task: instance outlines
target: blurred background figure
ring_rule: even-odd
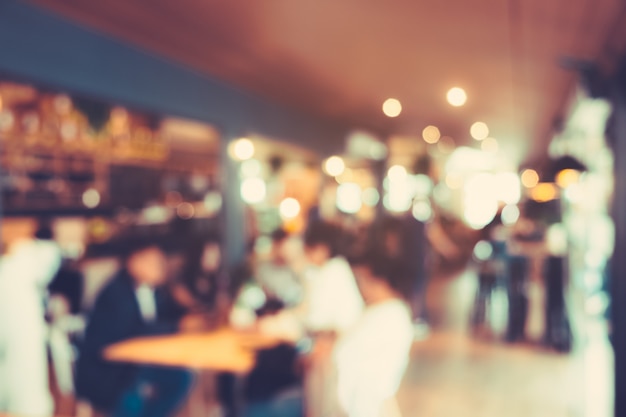
[[[168,368],[142,367],[106,362],[101,355],[104,348],[111,344],[134,337],[175,332],[183,311],[165,290],[165,255],[155,244],[148,242],[138,242],[128,249],[124,267],[100,293],[89,318],[84,341],[77,366],[77,393],[80,398],[86,400],[96,409],[117,417],[128,416],[163,417],[171,415],[182,402],[190,388],[193,377],[186,371]]]
[[[4,253],[0,259],[0,410],[16,415],[37,417],[51,416],[54,408],[48,384],[48,367],[46,349],[47,329],[44,317],[44,302],[47,286],[58,270],[61,260],[61,254],[57,245],[51,241],[52,232],[47,225],[42,225],[34,235],[27,224],[21,230],[3,230]]]
[[[290,235],[282,228],[274,231],[271,236],[272,243],[268,260],[259,263],[256,269],[256,280],[264,290],[270,300],[272,300],[286,307],[293,307],[297,305],[302,301],[303,291],[300,278],[289,263],[287,251],[287,246]]]
[[[355,326],[339,338],[334,353],[338,382],[338,396],[341,407],[349,417],[396,417],[400,415],[395,396],[409,361],[409,354],[413,339],[413,327],[410,310],[399,291],[401,281],[395,273],[394,261],[383,256],[379,250],[367,254],[353,264],[356,277],[360,291],[366,304],[366,308]]]
[[[192,239],[185,252],[186,257],[178,282],[173,285],[173,294],[177,302],[189,310],[204,311],[211,310],[216,306],[219,290],[222,256],[220,242],[217,236],[212,235],[203,239]]]
[[[312,267],[307,271],[305,280],[306,292],[306,315],[305,322],[308,330],[314,332],[329,332],[340,333],[350,328],[360,316],[363,306],[363,301],[348,261],[341,254],[338,245],[341,241],[341,229],[333,224],[325,222],[318,222],[311,225],[304,236],[305,253]]]
[[[379,241],[383,243],[380,249],[384,255],[392,262],[395,269],[394,274],[398,282],[400,294],[407,300],[412,311],[412,317],[415,324],[416,336],[423,336],[428,333],[428,317],[426,305],[426,296],[428,277],[428,241],[426,233],[426,225],[412,216],[388,217],[382,220],[377,232]]]

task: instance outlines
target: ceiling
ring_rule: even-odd
[[[535,158],[544,152],[553,126],[560,115],[575,81],[575,75],[559,67],[558,60],[565,56],[593,59],[600,55],[612,30],[623,17],[621,0],[401,0],[393,2],[344,0],[267,0],[250,2],[215,0],[114,0],[86,2],[82,0],[30,0],[38,4],[95,29],[182,63],[276,102],[356,127],[369,129],[381,135],[399,134],[419,138],[424,127],[432,123],[458,143],[470,143],[469,127],[475,120],[485,121],[503,150],[520,161]],[[453,108],[445,100],[446,91],[453,86],[464,87],[469,97],[465,107]],[[403,113],[395,119],[386,118],[381,111],[382,102],[389,97],[399,98],[403,105]]]

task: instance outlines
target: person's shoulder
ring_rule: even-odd
[[[120,296],[120,294],[127,293],[132,293],[133,290],[130,282],[130,278],[122,271],[120,271],[113,276],[110,280],[102,289],[98,297],[99,300],[102,300],[110,298],[115,298]]]

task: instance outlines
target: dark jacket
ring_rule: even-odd
[[[155,293],[157,312],[157,319],[152,323],[146,324],[141,315],[132,278],[126,271],[120,271],[99,294],[89,318],[77,365],[76,385],[78,397],[87,401],[98,410],[109,411],[115,406],[122,393],[132,383],[137,367],[129,364],[106,362],[102,356],[103,349],[114,343],[140,336],[166,334],[176,331],[178,321],[184,312],[163,289],[157,289]]]

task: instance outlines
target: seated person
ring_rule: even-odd
[[[374,251],[354,263],[355,276],[367,307],[355,326],[341,336],[336,343],[333,354],[337,375],[337,394],[340,407],[348,417],[383,417],[400,416],[394,398],[407,366],[413,338],[413,329],[410,310],[398,292],[392,262]]]
[[[289,264],[287,252],[288,248],[288,244],[290,236],[284,229],[277,229],[271,235],[272,244],[269,259],[258,263],[256,268],[255,281],[262,287],[268,298],[276,304],[280,303],[282,306],[291,307],[298,305],[302,300],[303,292],[302,285],[298,276],[294,270]]]
[[[191,374],[183,369],[163,368],[107,362],[102,356],[103,349],[114,343],[140,336],[164,334],[176,331],[178,321],[182,315],[182,311],[161,287],[165,282],[165,255],[155,243],[136,243],[128,252],[124,267],[100,293],[89,318],[77,366],[77,395],[90,403],[96,409],[115,417],[128,416],[164,417],[172,414],[188,393],[192,380]]]
[[[330,332],[339,334],[353,326],[362,313],[363,305],[363,300],[359,291],[352,271],[348,262],[340,253],[338,243],[341,239],[341,231],[335,226],[328,223],[321,222],[312,224],[307,231],[304,238],[306,256],[313,267],[305,274],[304,319],[306,329],[311,332]]]

